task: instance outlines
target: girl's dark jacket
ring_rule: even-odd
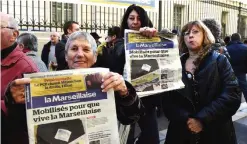
[[[183,67],[182,79],[185,85],[183,89],[170,92],[169,96],[163,97],[164,103],[164,112],[166,116],[170,121],[166,138],[166,144],[195,144],[197,140],[201,144],[236,144],[236,138],[235,131],[233,126],[232,117],[235,113],[239,107],[241,102],[241,94],[238,87],[238,83],[231,66],[226,57],[214,51],[210,51],[204,58],[198,68],[194,73],[195,85],[192,90],[189,86],[189,80],[187,77],[185,70],[185,64],[188,54],[181,55],[182,69]],[[203,125],[203,131],[199,134],[193,134],[188,130],[187,126],[187,122],[188,118],[195,118],[199,120]],[[198,93],[198,97],[193,97],[188,93],[194,92],[194,90]]]

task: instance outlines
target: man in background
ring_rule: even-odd
[[[28,143],[28,139],[24,139],[28,136],[27,130],[27,126],[22,124],[26,121],[26,116],[16,112],[18,108],[18,110],[25,111],[25,107],[20,105],[9,102],[9,98],[5,93],[9,87],[10,83],[14,80],[18,78],[22,78],[23,74],[28,73],[33,73],[38,71],[37,67],[30,58],[27,57],[23,52],[21,48],[17,45],[16,40],[19,35],[18,26],[18,22],[14,18],[7,14],[0,12],[1,30],[1,139],[1,143],[8,144],[19,144]],[[25,131],[25,133],[22,132]]]
[[[43,62],[44,62],[48,69],[51,68],[54,70],[57,68],[57,60],[55,54],[55,47],[58,42],[59,44],[60,38],[60,34],[57,32],[52,32],[50,36],[50,41],[44,45],[43,50],[42,48],[41,58]]]
[[[37,37],[34,35],[30,33],[23,33],[17,38],[17,42],[20,48],[22,48],[24,53],[29,57],[31,58],[38,68],[40,72],[47,72],[47,68],[45,64],[41,59],[39,55],[38,57],[37,51],[38,53],[38,44]]]
[[[247,39],[242,42],[246,45],[247,45]]]
[[[221,38],[221,31],[222,27],[220,23],[213,18],[205,18],[207,19],[203,19],[202,22],[209,28],[215,39],[215,43],[212,45],[212,49],[220,53],[225,55],[228,59],[229,60],[230,60],[230,56],[227,50],[224,42]]]
[[[62,40],[58,43],[56,44],[55,49],[55,55],[57,62],[57,70],[62,70],[68,68],[67,63],[65,59],[65,45],[67,41],[67,40],[72,33],[76,31],[79,31],[80,29],[80,27],[78,23],[74,21],[69,21],[65,22],[65,23],[63,27],[64,34],[62,36]]]
[[[240,34],[236,33],[233,33],[231,37],[231,41],[227,47],[227,49],[231,57],[231,61],[230,61],[235,74],[237,76],[239,83],[240,88],[242,91],[244,95],[246,102],[247,100],[247,81],[246,77],[247,71],[247,46],[241,42],[241,38]]]
[[[125,56],[124,49],[123,40],[120,35],[120,28],[116,26],[114,26],[108,29],[108,35],[106,41],[107,42],[102,43],[97,49],[97,55],[98,53],[97,59],[96,66],[101,67],[109,68],[111,70],[109,71],[120,73],[118,74],[123,75],[123,69],[125,62]]]
[[[98,40],[101,38],[96,32],[91,32],[93,33],[89,33],[92,35],[96,42],[97,46],[98,46],[102,43]]]

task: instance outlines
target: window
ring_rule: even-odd
[[[173,29],[180,30],[181,28],[182,22],[181,18],[182,20],[182,9],[183,7],[179,5],[175,5],[174,7],[174,11],[173,24]]]
[[[242,38],[246,38],[247,36],[247,31],[246,33],[247,29],[247,24],[246,20],[247,22],[247,17],[246,16],[242,16],[241,14],[240,19],[239,28],[240,28],[239,32],[242,37]]]
[[[53,2],[52,5],[52,22],[56,22],[61,23],[62,21],[62,3]]]
[[[63,3],[53,2],[52,5],[52,22],[56,22],[60,24],[64,22],[62,21],[66,21],[73,20],[73,4]]]
[[[65,19],[63,20],[68,21],[73,20],[73,4],[71,4],[65,3],[64,6],[64,11],[65,15],[64,13]]]
[[[223,10],[221,19],[222,31],[221,36],[224,37],[228,34],[226,34],[226,30],[227,18],[228,12],[224,11]]]

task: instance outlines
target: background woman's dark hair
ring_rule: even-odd
[[[129,15],[134,9],[138,14],[140,18],[141,23],[141,27],[146,27],[144,26],[153,27],[153,25],[148,16],[146,12],[142,7],[138,6],[137,6],[134,4],[133,4],[129,6],[125,12],[123,17],[122,20],[120,28],[121,28],[121,36],[124,37],[124,31],[125,29],[129,29],[127,22]]]

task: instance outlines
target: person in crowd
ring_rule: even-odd
[[[221,30],[222,28],[220,23],[213,18],[205,18],[207,19],[203,19],[202,21],[209,29],[213,35],[215,39],[215,43],[213,44],[212,49],[217,51],[218,52],[225,55],[229,60],[230,58],[230,56],[226,49],[225,44],[221,38]]]
[[[138,97],[135,90],[131,84],[124,80],[122,76],[117,73],[109,72],[103,76],[102,83],[101,87],[103,92],[107,92],[109,89],[113,88],[115,95],[116,106],[117,116],[118,120],[123,124],[130,124],[135,122],[139,119],[142,114],[142,106]],[[65,49],[65,57],[68,64],[68,69],[74,69],[85,68],[98,67],[95,64],[97,56],[96,48],[97,48],[96,42],[90,34],[86,32],[82,32],[78,31],[71,34],[66,44]],[[30,78],[23,78],[21,79],[17,79],[12,82],[9,86],[9,88],[6,92],[7,97],[5,102],[10,106],[16,107],[17,105],[21,105],[24,107],[25,100],[24,91],[24,85],[30,83]],[[26,121],[21,124],[26,126]],[[19,113],[24,116],[25,112]],[[29,139],[26,135],[25,139]],[[17,144],[27,144],[25,143],[19,143]],[[20,123],[19,121],[16,121],[16,123]]]
[[[5,96],[5,92],[12,81],[18,78],[21,78],[23,74],[37,72],[38,70],[37,66],[33,62],[32,60],[25,55],[19,45],[17,45],[16,40],[19,35],[18,26],[18,22],[14,18],[7,14],[0,12],[1,30],[1,127],[1,135],[2,143],[6,144],[29,143],[21,137],[27,137],[27,133],[20,133],[20,129],[27,127],[19,123],[25,123],[25,118],[26,116],[16,112],[16,110],[25,111],[25,107],[17,106],[16,108],[12,107],[7,107],[4,101]]]
[[[180,31],[176,29],[173,29],[171,32],[176,35],[179,36],[180,36]]]
[[[62,70],[66,68],[67,66],[67,64],[65,60],[65,45],[67,41],[67,40],[72,33],[76,31],[79,31],[80,29],[80,27],[78,23],[74,21],[69,21],[65,22],[65,23],[63,27],[64,34],[62,36],[62,40],[58,43],[56,44],[55,49],[55,55],[57,62],[57,70]]]
[[[208,28],[200,21],[191,21],[182,27],[182,34],[179,43],[179,47],[184,54],[181,56],[182,70],[182,80],[185,85],[185,88],[178,90],[171,91],[168,96],[164,97],[165,106],[163,104],[165,115],[170,122],[168,128],[165,144],[237,144],[233,123],[231,118],[235,113],[239,107],[241,102],[241,94],[238,87],[238,83],[230,64],[225,56],[211,49],[211,45],[215,43],[214,37]]]
[[[123,75],[123,67],[125,63],[125,59],[123,53],[124,46],[122,41],[122,37],[120,35],[120,27],[115,26],[108,28],[108,33],[106,41],[99,46],[98,45],[97,52],[98,56],[97,57],[97,62],[96,62],[99,67],[102,67],[109,68],[111,71],[116,72],[122,75]]]
[[[242,91],[246,101],[247,101],[247,76],[246,78],[247,70],[247,46],[241,42],[241,38],[240,34],[236,33],[233,33],[231,37],[231,41],[228,45],[227,48],[229,53],[231,57],[231,62],[230,60],[233,69],[238,79],[239,85]]]
[[[231,38],[230,36],[226,36],[224,39],[225,45],[228,46],[229,42],[230,44]]]
[[[246,45],[247,45],[247,39],[242,42]]]
[[[43,50],[42,48],[41,58],[42,60],[46,65],[48,69],[51,68],[54,70],[56,69],[57,65],[57,61],[55,55],[55,47],[58,42],[59,44],[60,38],[60,34],[57,32],[52,32],[50,36],[50,41],[44,45]]]
[[[39,72],[47,72],[47,68],[45,64],[38,55],[37,53],[38,51],[38,41],[36,36],[30,33],[22,33],[17,39],[17,44],[18,44],[20,48],[22,48],[24,53],[33,60],[33,61],[37,66],[39,70]]]
[[[145,115],[140,118],[138,122],[139,127],[140,125],[141,133],[139,137],[138,136],[137,144],[159,144],[159,134],[157,120],[156,108],[160,101],[160,99],[159,95],[151,95],[153,96],[149,96],[141,98],[142,101],[145,108],[144,111],[145,111]],[[146,11],[141,7],[133,4],[128,7],[125,12],[123,16],[120,28],[120,31],[121,37],[124,37],[124,33],[125,29],[128,29],[140,31],[143,35],[151,37],[157,35],[157,30],[154,28],[152,23],[147,15]],[[124,68],[125,60],[125,56],[124,41],[122,38],[122,41],[123,45],[119,44],[119,46],[121,46],[123,58],[124,63],[118,63],[118,67]],[[132,136],[130,134],[128,142],[131,143],[131,138]],[[132,129],[134,129],[134,127],[132,124]],[[134,131],[129,132],[132,133],[132,132]]]
[[[99,40],[101,37],[95,32],[91,32],[93,33],[90,33],[93,37],[95,40],[97,44],[98,47],[101,43]]]

